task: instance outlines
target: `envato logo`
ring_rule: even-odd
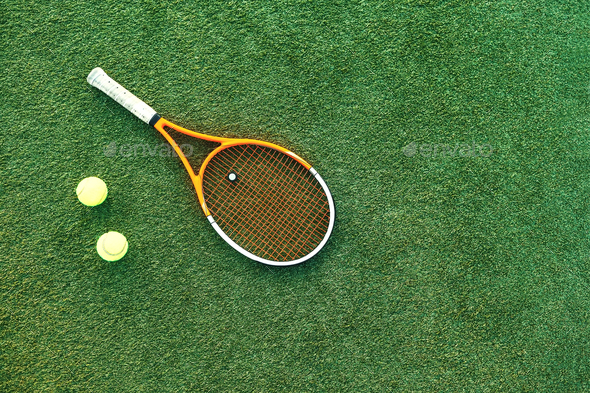
[[[168,144],[164,143],[150,147],[148,144],[122,144],[118,145],[114,142],[112,142],[104,148],[104,155],[107,157],[114,157],[118,156],[125,157],[138,157],[136,156],[145,157],[147,156],[152,157],[156,156],[165,157],[178,157],[176,151]],[[193,156],[193,146],[190,144],[183,144],[179,146],[183,154],[187,157]]]
[[[433,144],[427,143],[419,145],[415,142],[412,142],[402,149],[404,154],[408,157],[412,157],[419,154],[423,157],[433,158],[438,156],[443,157],[490,157],[493,152],[493,148],[491,144],[484,144],[478,145],[474,141],[472,145],[465,143],[457,144],[453,147],[448,144]]]

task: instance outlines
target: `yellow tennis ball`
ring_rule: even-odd
[[[100,204],[106,199],[108,192],[107,186],[104,181],[99,178],[95,177],[89,177],[82,180],[78,185],[76,191],[78,198],[83,205],[90,206],[95,206]]]
[[[99,239],[97,243],[97,251],[100,256],[105,260],[110,261],[116,261],[122,258],[126,253],[128,249],[128,244],[127,240],[123,234],[116,232],[112,231],[102,235]]]

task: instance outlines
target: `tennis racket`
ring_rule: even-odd
[[[231,246],[246,257],[268,265],[285,266],[301,263],[316,255],[326,243],[332,231],[335,217],[335,209],[332,197],[326,183],[311,165],[289,150],[274,144],[257,140],[225,138],[206,135],[183,128],[165,119],[149,106],[112,79],[100,68],[94,68],[87,77],[88,82],[105,93],[146,123],[158,130],[175,150],[185,167],[193,183],[202,210],[215,231]],[[196,174],[180,148],[167,131],[171,129],[190,136],[221,144],[207,156]]]

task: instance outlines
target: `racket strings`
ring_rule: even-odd
[[[276,194],[280,197],[284,197],[280,202],[282,207],[286,202],[299,201],[295,195],[287,194],[288,195]],[[270,213],[281,213],[272,208],[274,206],[268,206],[271,204],[267,203],[264,205],[260,207],[270,209]],[[289,209],[285,209],[284,213],[287,215],[293,212],[293,211]],[[283,234],[289,227],[284,227],[282,232],[278,234],[279,236]],[[268,192],[275,192],[275,189],[269,189]],[[291,223],[295,217],[293,215],[293,219],[289,221]],[[279,220],[275,220],[276,223],[280,222]],[[294,206],[291,204],[291,208]],[[272,229],[278,229],[277,227]],[[267,202],[270,200],[266,199]],[[301,222],[304,223],[303,219]],[[261,180],[260,178],[256,180]]]
[[[284,234],[284,233],[287,228],[285,228],[284,227],[283,232],[278,232],[277,234],[277,238],[280,239],[280,236]],[[277,241],[276,241],[272,243],[272,246],[278,247]],[[268,203],[266,206],[262,205],[261,204],[261,208],[268,208]],[[274,192],[275,191],[271,189],[267,190],[270,192]],[[241,227],[243,227],[243,225],[239,225],[239,223],[237,223],[239,227]],[[275,212],[274,210],[270,210],[271,213]],[[276,231],[278,229],[276,228],[271,228]],[[230,224],[235,224],[234,222],[230,222]],[[258,236],[256,236],[259,240],[261,238]],[[244,233],[239,230],[240,228],[238,230],[238,232]],[[276,222],[280,222],[279,220],[275,220]],[[294,229],[298,229],[296,226],[295,228],[291,228]],[[248,164],[249,162],[251,160],[248,160]],[[245,206],[248,208],[249,208],[249,206]],[[265,223],[268,225],[268,222]],[[250,234],[252,234],[250,230]],[[260,177],[259,179],[256,180],[260,180]],[[292,219],[291,222],[293,221]],[[267,167],[266,169],[268,169]],[[246,229],[248,229],[247,227]],[[253,235],[255,236],[255,234]],[[275,167],[276,169],[276,166]]]
[[[238,245],[257,256],[274,261],[287,261],[300,258],[310,253],[321,243],[328,229],[330,218],[330,213],[328,200],[322,187],[312,174],[302,165],[291,157],[279,151],[259,145],[240,145],[227,148],[216,154],[206,166],[203,177],[203,191],[207,207],[222,230]],[[228,173],[234,173],[237,177],[235,181],[229,181]]]
[[[282,194],[278,194],[279,197],[283,197],[283,203],[288,202],[294,202],[298,201],[297,195],[287,194],[288,195]],[[277,206],[273,206],[270,199],[264,199],[260,207],[265,208],[271,209],[271,213],[278,212],[273,207]],[[259,181],[263,180],[261,177],[260,173],[265,173],[262,171],[257,175],[255,180]],[[251,190],[246,190],[246,196],[252,196]],[[266,190],[269,192],[273,192],[277,191],[275,186],[275,189],[270,188]],[[284,210],[284,214],[288,214],[293,212],[289,210]],[[280,183],[276,181],[275,185],[280,185]],[[273,168],[277,169],[275,165]],[[269,169],[268,167],[263,169]],[[297,165],[297,163],[293,160]],[[287,156],[284,157],[288,158]]]
[[[306,218],[310,215],[303,216],[298,225],[296,221],[297,217],[294,213],[297,207],[296,203],[299,201],[296,195],[290,194],[282,194],[276,194],[280,199],[275,201],[275,206],[272,206],[268,199],[265,200],[267,203],[261,205],[262,210],[263,209],[267,208],[269,213],[268,218],[273,219],[275,225],[270,229],[277,232],[277,239],[281,239],[282,235],[288,235],[287,231],[291,230],[291,231],[295,232],[301,228]],[[281,219],[291,225],[284,226],[281,228],[277,226],[282,221],[280,219],[276,219],[272,214],[282,214]],[[275,186],[275,189],[269,189],[268,193],[274,193],[278,191]],[[283,207],[283,212],[277,210],[277,206]],[[275,240],[272,246],[279,246]],[[321,241],[321,236],[315,240]],[[273,223],[267,220],[267,224],[271,224]],[[315,231],[309,233],[313,235]],[[306,212],[314,212],[309,210]],[[291,241],[295,239],[287,239]]]

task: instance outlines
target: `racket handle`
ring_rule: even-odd
[[[140,119],[146,123],[152,125],[150,122],[157,116],[159,118],[156,111],[149,106],[107,75],[102,69],[97,67],[90,72],[87,78],[88,83],[102,91],[120,104],[134,114]]]

